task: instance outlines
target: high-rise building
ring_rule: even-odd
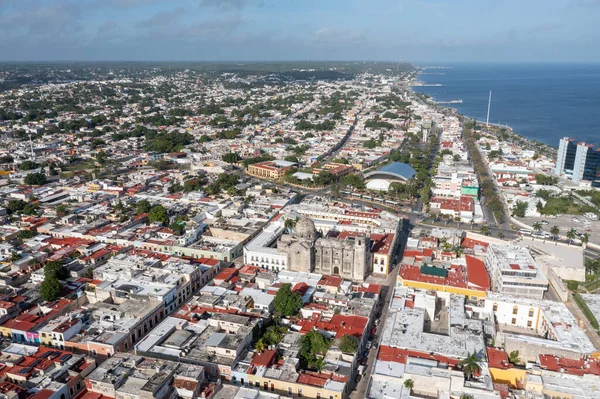
[[[583,181],[589,181],[594,186],[600,185],[600,179],[598,176],[600,169],[600,149],[594,150],[593,145],[584,143],[578,143],[576,155],[573,170],[573,175],[572,180],[576,183],[580,183]]]
[[[560,139],[559,146],[557,153],[556,168],[555,166],[554,174],[563,177],[567,178],[571,178],[572,176],[574,165],[577,148],[577,146],[572,138],[565,137]]]
[[[591,182],[591,186],[600,186],[600,149],[594,149],[594,146],[583,142],[575,143],[574,139],[565,137],[560,140],[554,174],[571,180],[576,183],[587,182]]]

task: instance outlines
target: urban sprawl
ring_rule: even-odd
[[[197,399],[360,398],[385,399],[600,398],[600,263],[599,259],[600,150],[566,137],[555,148],[517,136],[510,128],[473,121],[413,90],[422,69],[399,63],[354,63],[153,65],[101,64],[1,66],[0,72],[0,396],[13,399]]]

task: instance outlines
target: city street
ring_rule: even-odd
[[[380,300],[381,317],[377,327],[376,336],[381,337],[380,332],[385,326],[389,310],[389,306],[392,299],[397,280],[398,273],[400,268],[398,262],[387,278],[387,283],[385,287],[382,287],[382,291],[385,290],[385,295]],[[371,348],[363,377],[351,393],[350,399],[364,399],[367,394],[369,386],[371,372],[379,350],[379,341],[377,348]],[[399,242],[396,254],[398,254],[400,260],[406,243],[410,227],[409,223],[404,223]]]

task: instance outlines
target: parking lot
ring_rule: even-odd
[[[558,226],[560,230],[560,235],[564,237],[567,232],[572,228],[576,229],[578,233],[589,233],[589,241],[596,244],[600,244],[600,221],[594,221],[586,218],[580,215],[575,216],[569,215],[563,215],[558,217],[552,217],[548,216],[540,217],[534,217],[518,218],[518,220],[532,227],[537,222],[545,221],[549,223],[542,226],[542,230],[548,232],[554,226]]]

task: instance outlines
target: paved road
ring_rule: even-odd
[[[387,318],[389,310],[389,306],[393,296],[394,290],[397,281],[397,277],[400,267],[397,263],[392,271],[388,276],[387,283],[385,287],[386,291],[385,298],[381,298],[379,306],[381,313],[380,321],[376,333],[377,337],[381,338],[381,329],[384,328]],[[373,366],[379,350],[378,348],[372,348],[369,352],[368,359],[364,374],[361,380],[350,394],[350,399],[362,399],[366,398]],[[402,231],[400,235],[400,243],[398,246],[396,254],[402,254],[406,243],[406,241],[408,236],[409,224],[405,223]]]

